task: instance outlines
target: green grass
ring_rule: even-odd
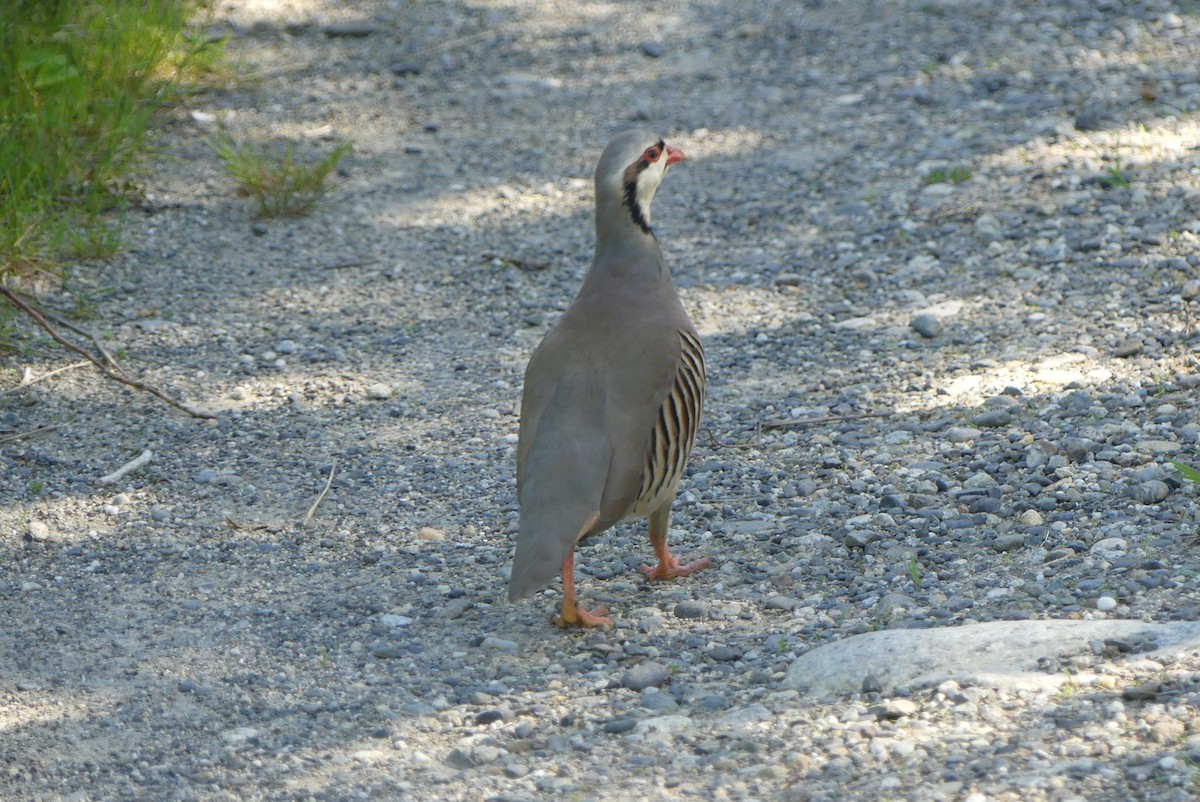
[[[204,6],[202,0],[8,0],[0,30],[0,281],[38,267],[51,267],[65,255],[98,256],[114,252],[120,246],[120,214],[133,187],[129,178],[138,167],[152,113],[177,97],[185,82],[202,76],[219,63],[222,44],[187,26],[190,18]]]
[[[1170,462],[1185,480],[1195,483],[1200,483],[1200,470],[1187,464],[1175,459],[1171,459]]]
[[[965,182],[971,179],[972,174],[969,170],[960,167],[957,167],[947,170],[940,169],[929,172],[923,179],[923,184],[928,185],[940,183],[952,183],[956,184]]]
[[[327,192],[327,180],[343,157],[352,149],[350,143],[340,143],[322,157],[312,160],[301,159],[297,154],[295,144],[290,142],[273,149],[247,142],[239,142],[227,136],[220,136],[210,143],[237,182],[241,193],[254,199],[258,205],[257,214],[261,217],[295,216],[307,213]]]

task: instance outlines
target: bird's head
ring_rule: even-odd
[[[663,139],[655,133],[643,130],[630,130],[616,136],[605,149],[599,161],[595,176],[597,226],[610,221],[615,224],[630,224],[651,236],[650,207],[651,201],[669,166],[687,158],[682,150],[666,145]]]

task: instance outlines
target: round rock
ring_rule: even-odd
[[[627,670],[621,680],[622,686],[635,691],[640,691],[646,688],[662,686],[669,679],[670,674],[667,668],[659,663],[651,661],[645,661]]]

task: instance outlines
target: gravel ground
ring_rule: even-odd
[[[1188,800],[1200,790],[1200,654],[1114,638],[1042,661],[1057,689],[1007,689],[967,683],[891,687],[866,676],[860,693],[820,696],[787,686],[787,669],[801,654],[864,632],[1039,619],[1164,622],[1200,619],[1197,490],[1168,461],[1198,462],[1200,235],[1200,21],[1192,2],[783,2],[246,2],[222,1],[213,21],[260,79],[194,98],[162,127],[144,209],[129,218],[126,253],[70,271],[95,318],[87,322],[134,371],[218,417],[200,422],[79,368],[19,388],[19,382],[73,362],[32,329],[0,366],[0,434],[57,429],[0,443],[0,799],[13,800],[830,800]],[[658,129],[692,158],[670,174],[656,200],[656,229],[710,356],[707,416],[672,524],[680,557],[713,556],[718,566],[677,583],[646,585],[634,568],[651,553],[641,524],[622,525],[578,555],[581,595],[614,611],[613,630],[563,633],[549,624],[560,590],[511,606],[503,593],[517,514],[513,470],[521,373],[532,347],[571,298],[591,257],[591,169],[610,135],[634,124]],[[219,125],[249,139],[299,138],[305,152],[352,140],[341,186],[308,218],[256,221],[205,141]],[[151,462],[112,485],[97,481],[148,448]],[[333,468],[333,482],[306,527],[300,524]],[[75,295],[51,291],[46,303],[71,309]]]

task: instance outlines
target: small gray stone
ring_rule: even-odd
[[[473,606],[473,602],[463,596],[459,598],[451,599],[441,608],[435,614],[435,618],[450,620],[458,618]]]
[[[415,75],[419,75],[422,71],[424,65],[414,62],[403,62],[393,65],[391,68],[392,73],[399,77],[403,77]]]
[[[718,662],[732,662],[741,658],[743,651],[734,647],[726,645],[720,645],[711,649],[706,653],[708,657]]]
[[[213,483],[218,474],[214,469],[203,469],[194,476],[193,479],[196,483],[203,484],[208,484]]]
[[[944,436],[948,443],[961,443],[971,441],[979,437],[980,433],[978,429],[970,427],[954,426],[946,430]]]
[[[647,57],[657,59],[665,55],[666,49],[662,43],[653,41],[645,41],[639,46],[642,53]]]
[[[1170,486],[1162,481],[1156,480],[1152,480],[1135,485],[1132,489],[1131,494],[1134,500],[1141,504],[1152,504],[1160,502],[1166,499],[1170,494]]]
[[[868,712],[880,720],[896,720],[912,715],[918,711],[918,704],[908,699],[896,698],[898,699],[889,699],[879,704],[873,705],[868,708]]]
[[[649,661],[644,661],[626,671],[621,680],[623,687],[639,692],[650,687],[659,687],[666,683],[670,676],[668,669],[660,663]]]
[[[36,520],[29,521],[28,529],[29,535],[32,540],[40,542],[44,542],[50,538],[50,531],[48,525],[42,521]]]
[[[694,600],[687,600],[677,604],[674,609],[674,615],[679,618],[688,619],[698,619],[706,616],[710,606],[705,602]]]
[[[993,409],[984,412],[972,418],[972,422],[977,426],[984,428],[992,428],[1006,426],[1012,422],[1014,416],[1006,409]]]
[[[1018,534],[1008,534],[996,537],[991,544],[994,551],[999,552],[1005,552],[1017,550],[1024,546],[1024,535]]]
[[[375,641],[369,644],[367,648],[370,654],[379,659],[395,659],[403,656],[407,651],[401,644],[390,642]]]
[[[1161,683],[1156,680],[1149,680],[1136,685],[1127,687],[1122,691],[1122,697],[1127,700],[1136,701],[1148,701],[1157,698],[1161,691]]]
[[[1121,358],[1126,358],[1140,353],[1144,348],[1144,344],[1142,340],[1135,338],[1130,338],[1118,344],[1113,351],[1114,356]]]
[[[972,227],[975,238],[986,245],[1003,238],[1003,230],[1000,223],[995,216],[985,213],[976,219]]]
[[[793,597],[789,597],[780,595],[775,595],[767,598],[762,604],[769,609],[775,609],[787,611],[791,611],[802,606],[802,601]]]
[[[378,32],[378,27],[370,22],[360,21],[351,21],[340,23],[333,23],[326,26],[323,31],[328,38],[363,38]]]
[[[474,759],[469,751],[460,747],[456,747],[444,758],[444,763],[452,768],[459,769],[468,769],[474,767]]]
[[[513,641],[492,636],[489,636],[482,641],[481,648],[497,651],[509,654],[516,654],[518,651],[518,645]]]
[[[1074,122],[1075,128],[1080,131],[1095,131],[1100,130],[1106,127],[1106,120],[1107,116],[1103,108],[1093,105],[1081,110],[1076,116]]]
[[[941,321],[935,316],[928,313],[923,313],[915,315],[911,320],[910,327],[923,337],[931,339],[936,337],[941,332]]]
[[[391,398],[394,393],[394,389],[390,386],[384,383],[375,383],[367,388],[367,398],[373,400],[386,400]]]
[[[678,704],[672,696],[652,688],[647,688],[642,693],[641,706],[649,710],[660,711],[672,711],[678,709]]]
[[[882,534],[876,530],[862,530],[856,529],[848,532],[843,539],[843,543],[849,548],[864,548],[871,543],[875,542],[882,539]]]
[[[614,734],[618,734],[627,732],[633,729],[638,724],[637,719],[630,717],[622,717],[609,720],[603,727],[605,733]]]

